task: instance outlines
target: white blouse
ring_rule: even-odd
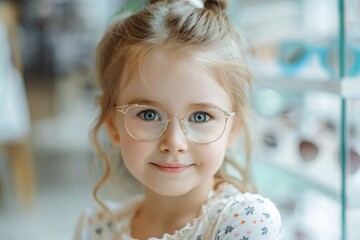
[[[217,189],[209,192],[208,197],[208,201],[202,206],[200,215],[182,228],[172,233],[166,233],[160,238],[151,237],[147,240],[177,240],[181,239],[196,240],[231,240],[235,239],[244,240],[281,240],[281,217],[275,205],[268,199],[256,194],[242,193],[234,186],[228,183],[221,183]],[[143,196],[136,196],[123,203],[106,202],[106,204],[111,211],[116,220],[114,225],[110,222],[111,215],[98,206],[88,208],[81,217],[74,236],[73,240],[137,240],[131,236],[131,224],[133,216],[143,199]]]

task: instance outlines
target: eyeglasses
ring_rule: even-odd
[[[173,118],[178,118],[183,132],[187,137],[191,141],[202,144],[215,142],[222,136],[226,128],[227,120],[231,117],[235,116],[235,112],[228,112],[219,108],[207,107],[202,107],[198,109],[187,112],[183,117],[175,116],[170,116],[163,110],[159,108],[147,105],[130,104],[119,106],[114,105],[115,109],[123,114],[126,129],[129,135],[135,139],[141,141],[152,141],[157,139],[162,136],[167,129],[170,121]]]
[[[319,154],[320,150],[318,146],[315,142],[308,140],[301,140],[299,143],[299,148],[300,154],[303,160],[307,162],[314,161],[317,157]],[[347,148],[348,156],[348,169],[347,167],[346,171],[348,174],[353,175],[359,172],[360,166],[360,157],[359,153],[353,148],[351,146],[348,150]],[[341,159],[339,157],[339,164],[341,163]]]
[[[313,45],[295,41],[287,41],[281,43],[280,47],[279,56],[279,62],[285,75],[294,76],[300,68],[308,62],[312,55],[316,55],[320,58],[321,66],[331,74],[329,75],[335,76],[338,74],[339,62],[337,41],[332,41],[325,46]],[[354,76],[360,72],[360,49],[355,46],[350,44],[346,44],[345,48],[346,70],[346,75],[350,76]]]
[[[316,141],[300,137],[298,141],[298,147],[297,145],[298,152],[301,158],[300,159],[305,162],[312,162],[316,160],[320,154],[321,148],[319,144]],[[354,147],[350,146],[347,150],[348,155],[347,160],[348,162],[346,172],[350,175],[354,175],[360,172],[360,153]],[[277,148],[279,144],[279,136],[277,136],[275,132],[269,131],[264,133],[262,140],[265,145],[270,148],[273,149]],[[326,129],[320,129],[327,131],[333,131],[335,134],[335,126],[330,122],[325,123]],[[336,157],[339,161],[339,167],[341,163],[341,158]],[[335,153],[338,154],[338,152]]]

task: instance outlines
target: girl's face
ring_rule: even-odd
[[[200,144],[189,140],[182,130],[179,119],[175,117],[170,120],[167,130],[160,138],[149,142],[135,140],[126,130],[124,120],[124,114],[115,111],[106,123],[113,141],[120,146],[124,163],[133,176],[149,190],[163,196],[180,196],[212,181],[223,162],[226,149],[231,145],[239,129],[234,124],[235,117],[230,118],[227,122],[226,128],[223,134],[217,141],[206,144]],[[145,64],[146,81],[142,80],[140,75],[135,75],[121,92],[117,105],[135,104],[148,105],[162,109],[170,116],[183,116],[187,112],[197,109],[199,105],[215,106],[228,112],[233,112],[233,106],[229,95],[206,70],[191,60],[182,58],[174,52],[163,52],[152,55]],[[154,119],[153,112],[142,112],[138,117]],[[203,114],[198,116],[191,116],[202,120]]]

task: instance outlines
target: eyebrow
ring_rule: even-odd
[[[136,98],[127,103],[128,104],[141,104],[153,106],[157,106],[161,107],[161,104],[155,101],[143,98]],[[188,109],[193,109],[210,107],[215,108],[222,109],[222,108],[215,104],[207,102],[201,103],[202,102],[198,103],[193,103],[187,106]]]
[[[154,106],[158,106],[159,104],[155,101],[150,100],[142,98],[137,98],[135,99],[134,99],[131,101],[127,103],[127,105],[134,104],[141,104]]]
[[[192,104],[188,107],[193,108],[202,108],[209,107],[222,109],[222,108],[214,104],[210,103],[196,103]]]

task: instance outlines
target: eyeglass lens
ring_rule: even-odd
[[[314,160],[317,156],[319,152],[319,150],[317,146],[313,143],[309,141],[303,140],[302,140],[299,145],[300,154],[303,160],[307,162],[310,161]]]
[[[289,44],[285,47],[284,47],[283,51],[280,52],[280,57],[283,62],[289,64],[294,64],[298,62],[304,56],[306,52],[307,51],[305,46],[304,45],[296,44]]]
[[[338,68],[339,70],[339,59],[338,54],[339,56],[339,52],[338,48],[334,47],[331,48],[330,47],[326,55],[326,63],[331,70],[336,71]],[[345,51],[345,55],[346,67],[348,68],[352,68],[350,67],[354,66],[355,58],[354,52],[349,49],[350,48],[346,48]]]

